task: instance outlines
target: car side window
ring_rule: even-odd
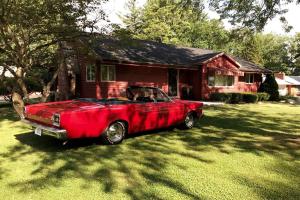
[[[127,95],[128,99],[129,99],[136,102],[142,102],[146,103],[153,102],[167,102],[171,101],[165,93],[158,89],[154,88],[131,88],[127,91]]]
[[[166,96],[168,95],[166,95],[160,91],[161,90],[156,89],[156,95],[155,96],[156,102],[168,102],[171,100]]]

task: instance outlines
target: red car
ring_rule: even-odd
[[[70,139],[83,138],[102,137],[108,144],[116,144],[122,141],[126,134],[131,134],[139,132],[169,127],[176,125],[180,125],[185,128],[193,128],[196,118],[202,117],[202,111],[203,103],[197,102],[178,100],[173,100],[166,95],[162,90],[152,87],[139,87],[135,86],[126,89],[126,98],[100,99],[83,98],[74,100],[58,102],[45,103],[25,106],[25,108],[23,121],[35,127],[35,134],[40,135],[49,135],[57,138],[66,140]]]

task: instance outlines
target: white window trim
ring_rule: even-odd
[[[116,66],[115,65],[103,64],[101,65],[100,66],[100,78],[101,82],[116,82]],[[103,80],[102,77],[102,67],[104,66],[109,67],[113,67],[114,69],[114,76],[115,80]]]
[[[216,86],[218,85],[211,86],[208,84],[208,80],[207,79],[207,84],[209,88],[234,88],[236,83],[235,78],[235,76],[233,76],[233,84],[229,86],[223,85],[225,86]],[[214,74],[214,78],[216,75],[217,74]],[[221,75],[224,76],[229,76],[227,75]]]
[[[255,73],[245,73],[244,78],[245,76],[245,83],[250,85],[255,83]],[[247,82],[246,78],[246,74],[251,75],[249,76],[253,76],[253,82]],[[250,79],[251,79],[251,78],[250,77]]]
[[[96,81],[96,68],[95,64],[87,64],[86,67],[86,82],[93,83]],[[94,74],[94,80],[88,80],[88,72],[89,74],[88,67],[90,66],[94,66],[94,71],[95,69]]]

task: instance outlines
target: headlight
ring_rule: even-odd
[[[52,118],[52,121],[54,126],[58,126],[59,128],[60,124],[60,115],[58,114],[54,114]]]

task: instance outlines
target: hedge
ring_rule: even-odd
[[[236,104],[244,102],[245,103],[256,103],[259,101],[266,101],[269,99],[270,95],[266,93],[212,93],[210,96],[210,100],[215,101],[220,101],[222,102]]]
[[[243,96],[242,99],[243,97],[243,102],[248,103],[257,103],[258,101],[258,96],[257,94],[249,93],[245,93],[241,95]]]
[[[268,101],[270,97],[271,96],[267,93],[263,92],[259,92],[258,94],[257,92],[258,100],[259,101]]]
[[[218,101],[223,102],[230,103],[232,95],[231,93],[212,93],[210,96],[210,100],[214,101]]]

